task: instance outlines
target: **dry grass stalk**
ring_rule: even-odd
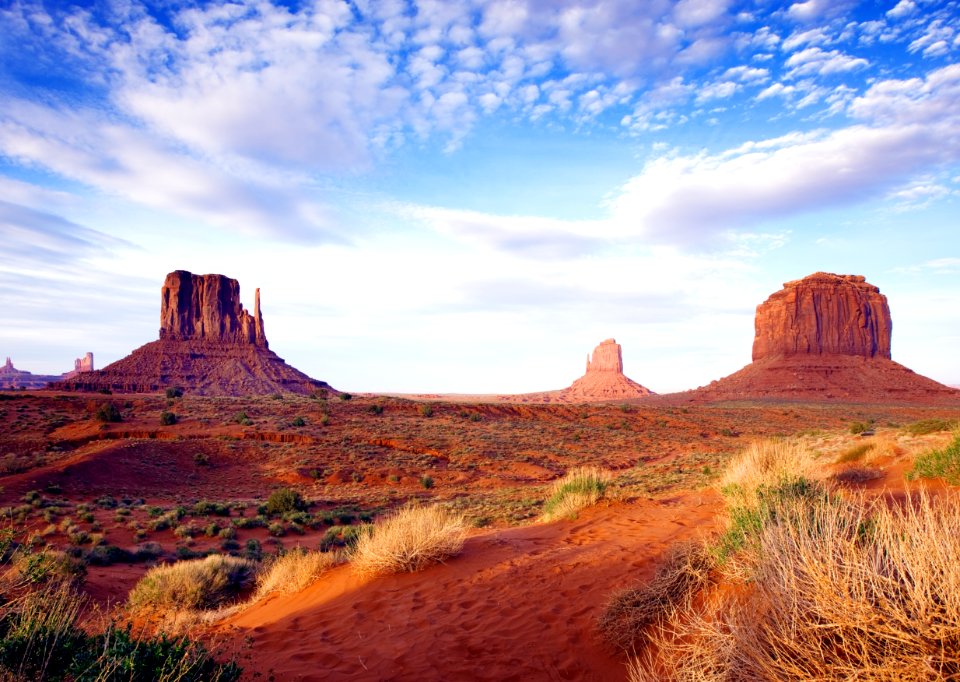
[[[392,516],[376,524],[370,533],[361,536],[353,553],[351,561],[356,571],[365,575],[380,575],[418,571],[429,565],[440,562],[459,553],[462,549],[466,533],[466,523],[462,515],[453,514],[437,506],[429,507],[410,506],[402,509]]]
[[[258,577],[257,588],[252,601],[258,601],[273,593],[289,594],[301,591],[327,570],[343,562],[345,557],[340,553],[312,551],[307,551],[298,547],[275,559]]]
[[[598,622],[598,629],[606,641],[627,651],[632,650],[646,629],[664,621],[676,607],[701,590],[709,583],[714,561],[706,547],[696,542],[675,544],[668,550],[664,560],[658,568],[653,579],[644,585],[619,592],[611,598]]]

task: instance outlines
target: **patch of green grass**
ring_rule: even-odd
[[[931,418],[915,422],[904,427],[904,430],[911,435],[926,435],[932,433],[949,430],[957,426],[957,422],[938,418]]]
[[[960,485],[960,434],[958,434],[949,445],[939,450],[932,450],[917,456],[913,467],[907,474],[907,479],[912,480],[919,478],[940,478],[952,485]]]
[[[847,463],[860,460],[863,456],[875,447],[874,443],[864,443],[850,448],[839,455],[837,459],[837,463]]]

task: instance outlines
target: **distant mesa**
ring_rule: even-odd
[[[43,388],[52,383],[75,376],[79,371],[89,371],[93,369],[93,354],[89,351],[83,358],[75,360],[75,369],[60,375],[35,375],[28,371],[15,369],[11,357],[7,357],[4,366],[0,368],[0,390],[19,389],[38,389]]]
[[[783,288],[757,307],[752,363],[735,373],[684,395],[706,401],[752,399],[831,400],[855,402],[921,402],[959,399],[960,392],[918,374],[891,359],[892,320],[886,297],[862,276],[818,272],[802,279],[785,283]]]
[[[98,371],[84,372],[67,380],[51,385],[54,389],[87,391],[108,390],[126,392],[151,392],[170,387],[181,387],[196,395],[252,395],[288,392],[307,394],[320,389],[332,390],[328,384],[311,378],[287,364],[269,349],[260,308],[260,291],[256,290],[254,311],[251,315],[240,303],[239,282],[219,274],[197,275],[181,270],[168,274],[161,289],[161,302],[159,339],[140,347],[124,358]]]
[[[561,399],[567,402],[585,402],[637,398],[650,395],[654,392],[623,375],[622,347],[612,338],[603,341],[594,349],[592,357],[588,356],[584,376],[578,379],[569,387],[561,391]]]
[[[94,357],[92,352],[87,352],[83,358],[79,358],[74,361],[74,370],[65,373],[62,378],[65,380],[74,378],[83,372],[91,372],[95,370],[94,363]]]

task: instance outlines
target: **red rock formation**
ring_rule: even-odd
[[[250,343],[264,348],[268,348],[259,307],[259,289],[256,290],[254,314],[250,315],[240,304],[238,281],[221,275],[194,275],[186,271],[176,271],[167,275],[161,291],[161,318],[160,339],[179,340],[199,339],[227,343]]]
[[[7,357],[4,366],[0,367],[0,389],[37,389],[46,387],[49,383],[55,381],[60,378],[59,376],[39,375],[35,375],[28,371],[19,370],[14,366],[10,357]]]
[[[257,288],[253,315],[241,307],[238,282],[222,275],[193,275],[185,270],[168,274],[161,290],[161,323],[159,340],[146,344],[129,355],[99,371],[87,372],[51,386],[61,390],[109,390],[127,392],[148,392],[179,386],[197,395],[244,395],[269,394],[283,391],[307,394],[319,389],[333,390],[324,382],[315,380],[290,366],[269,349],[260,309],[260,292]]]
[[[802,279],[785,283],[783,288],[757,307],[752,360],[760,360],[767,357],[809,354],[837,354],[891,359],[891,319],[887,300],[875,286],[866,283],[864,276],[844,275],[819,272]]]
[[[917,374],[891,359],[891,317],[886,298],[861,276],[818,273],[789,283],[757,307],[753,353],[754,362],[735,373],[694,391],[678,395],[694,401],[749,400],[759,399],[897,403],[902,402],[940,403],[960,401],[960,392]]]
[[[592,356],[587,358],[585,375],[577,380],[569,387],[561,391],[558,397],[560,402],[584,402],[608,400],[620,400],[641,397],[652,394],[650,390],[626,377],[623,373],[622,352],[621,346],[613,339],[607,339],[599,344],[594,350]]]

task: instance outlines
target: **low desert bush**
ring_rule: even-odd
[[[165,426],[174,425],[177,423],[178,419],[176,414],[172,412],[166,411],[162,411],[160,417],[160,425]]]
[[[343,555],[338,553],[327,553],[296,548],[276,558],[258,577],[256,590],[253,600],[259,600],[273,593],[289,594],[301,591],[327,570],[343,562]]]
[[[960,484],[960,431],[947,446],[941,449],[934,450],[918,455],[911,470],[907,474],[907,478],[911,480],[918,478],[940,478],[952,485]]]
[[[122,417],[120,411],[113,403],[108,402],[100,404],[95,413],[95,418],[102,422],[118,422],[122,421]]]
[[[662,623],[675,608],[709,584],[714,563],[711,554],[702,543],[689,542],[672,546],[657,569],[654,578],[645,584],[616,593],[611,597],[598,621],[598,629],[605,640],[614,645],[627,651],[633,650],[646,628]]]
[[[551,495],[544,504],[542,519],[547,520],[575,516],[578,511],[597,503],[604,495],[611,479],[611,475],[607,472],[595,467],[579,467],[570,470],[560,479],[555,481],[551,489]]]
[[[251,561],[225,555],[212,555],[200,560],[182,561],[169,565],[157,566],[147,572],[130,592],[128,603],[133,612],[173,612],[181,610],[198,610],[216,607],[253,585],[256,567]]]
[[[168,399],[174,399],[182,397],[185,391],[180,387],[170,387],[165,390],[165,397]]]
[[[306,509],[308,505],[298,492],[287,488],[281,488],[271,493],[265,505],[265,513],[270,516],[276,516],[300,510]]]
[[[426,507],[410,506],[404,508],[375,525],[369,533],[361,534],[352,556],[352,563],[360,574],[377,575],[416,571],[456,555],[462,550],[467,526],[463,516],[451,513],[438,506]]]

